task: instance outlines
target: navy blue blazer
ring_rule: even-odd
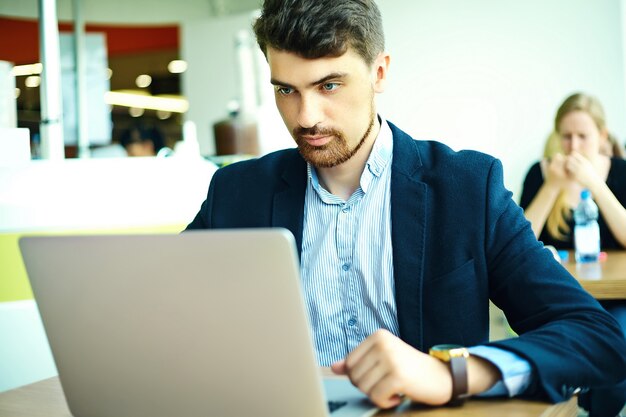
[[[534,369],[537,382],[524,396],[553,401],[561,401],[571,396],[576,387],[594,387],[614,384],[626,379],[626,343],[615,321],[553,258],[536,239],[523,213],[503,184],[501,163],[493,157],[474,151],[455,152],[441,143],[415,140],[390,123],[394,140],[391,183],[391,214],[394,273],[400,338],[421,351],[441,342],[467,345],[488,344],[489,318],[488,303],[490,299],[505,312],[511,326],[520,336],[490,344],[516,353],[530,362]],[[258,159],[234,164],[218,170],[213,176],[206,201],[187,229],[218,228],[281,227],[292,231],[301,252],[305,192],[307,181],[306,163],[295,148],[276,152]]]

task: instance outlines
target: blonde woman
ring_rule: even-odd
[[[572,211],[579,202],[582,189],[589,189],[600,210],[599,222],[602,249],[626,249],[626,161],[621,158],[606,156],[606,149],[610,149],[608,132],[604,112],[600,103],[596,98],[579,92],[567,98],[557,111],[554,126],[554,135],[549,139],[545,149],[546,157],[531,167],[526,177],[520,202],[536,236],[547,245],[552,245],[559,249],[571,249],[573,245],[572,235],[573,225]]]

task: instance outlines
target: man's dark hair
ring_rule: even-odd
[[[293,52],[305,58],[335,57],[343,55],[350,46],[370,65],[384,48],[384,37],[381,14],[374,0],[264,0],[262,13],[253,26],[261,50],[266,54],[268,47],[283,51]]]

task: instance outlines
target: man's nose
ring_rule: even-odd
[[[304,96],[303,94],[300,104],[297,121],[299,125],[303,128],[311,128],[322,122],[322,116],[323,112],[320,105],[319,100],[312,96]]]

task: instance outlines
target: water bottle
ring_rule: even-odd
[[[582,263],[597,262],[599,258],[600,248],[600,239],[599,228],[597,220],[598,216],[598,207],[592,199],[590,191],[585,188],[581,193],[581,198],[580,202],[574,211],[574,219],[575,223],[574,232],[575,257],[577,262]]]

